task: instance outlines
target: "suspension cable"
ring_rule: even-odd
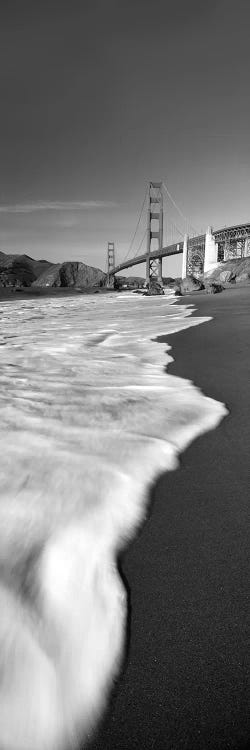
[[[174,228],[180,236],[184,238],[184,234],[175,223],[172,219],[172,224]]]
[[[134,259],[138,255],[144,241],[147,233],[147,229],[146,229],[140,243],[134,256],[133,255]]]
[[[132,238],[130,244],[129,248],[122,262],[125,262],[132,249],[133,245],[137,232],[141,219],[145,204],[146,199],[148,192],[148,187],[146,187],[146,189],[142,205],[140,211],[138,219],[134,233]]]
[[[171,218],[170,221],[168,221],[167,227],[169,228],[170,226],[172,236],[172,242],[169,243],[172,244],[173,244],[174,240],[174,230],[183,240],[184,236],[184,232],[180,230],[180,229]],[[169,241],[171,238],[169,235],[169,234],[168,230],[166,233],[166,246],[168,245]]]
[[[193,234],[197,234],[197,230],[192,226],[188,219],[183,213],[175,201],[168,189],[165,183],[163,181],[163,187],[167,195],[178,212],[182,218],[185,222],[187,227],[188,227],[195,233]]]

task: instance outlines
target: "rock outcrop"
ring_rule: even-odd
[[[223,283],[235,282],[235,278],[236,278],[235,274],[232,270],[228,269],[220,271],[219,280],[220,281]]]
[[[214,269],[206,273],[203,280],[195,278],[194,276],[187,276],[184,280],[177,279],[174,286],[176,296],[193,293],[201,290],[205,288],[206,293],[213,294],[220,292],[224,289],[236,284],[250,284],[250,255],[249,257],[232,259],[228,261],[222,262]]]
[[[102,270],[89,266],[84,263],[76,261],[77,262],[65,262],[61,264],[57,264],[47,270],[37,279],[33,282],[32,286],[41,287],[68,287],[83,288],[97,286],[101,286],[105,285],[106,275]]]
[[[155,296],[164,295],[164,290],[161,284],[156,280],[151,280],[150,284],[146,290],[143,294],[145,296]]]
[[[177,282],[175,286],[175,290],[176,294],[184,295],[187,294],[202,290],[204,287],[203,282],[199,279],[195,278],[194,276],[188,275],[186,278],[181,280]]]
[[[222,285],[218,283],[212,283],[214,282],[210,283],[205,286],[205,290],[207,294],[214,294],[219,293],[223,291],[225,287]]]
[[[250,283],[250,256],[245,258],[237,258],[226,261],[221,263],[211,272],[207,272],[205,275],[205,281],[220,283],[224,285],[229,286],[236,283]]]

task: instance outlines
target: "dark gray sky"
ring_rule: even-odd
[[[77,259],[103,267],[107,241],[115,240],[118,260],[122,258],[129,246],[147,183],[151,180],[164,180],[184,214],[198,230],[210,224],[217,227],[250,219],[250,99],[249,95],[250,49],[249,35],[250,5],[248,0],[140,0],[30,0],[1,0],[0,21],[0,83],[1,105],[0,128],[0,248],[8,252],[27,252],[34,257],[45,257],[52,260]],[[179,219],[169,205],[168,222]],[[143,223],[134,244],[135,251],[144,231]],[[184,227],[180,216],[178,227]]]

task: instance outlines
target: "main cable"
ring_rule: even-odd
[[[140,243],[134,256],[132,257],[136,258],[143,243],[147,233],[147,229],[146,229]]]
[[[147,185],[146,189],[142,205],[140,211],[139,216],[134,233],[132,239],[130,243],[129,249],[126,254],[122,262],[123,263],[125,262],[132,249],[133,245],[137,232],[141,219],[145,204],[146,199],[148,192],[148,187]]]

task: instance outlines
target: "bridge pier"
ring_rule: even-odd
[[[211,227],[208,227],[205,238],[205,246],[204,269],[204,273],[211,271],[215,268],[218,262],[218,246],[213,236]]]
[[[159,258],[158,261],[158,283],[162,285],[163,285],[162,276],[162,258]]]
[[[149,255],[148,253],[146,260],[146,286],[148,287],[150,283],[150,260]]]
[[[249,237],[246,237],[244,244],[244,249],[242,255],[242,257],[248,257],[250,254],[250,241]]]
[[[183,249],[182,268],[182,279],[185,279],[187,275],[187,262],[188,242],[188,236],[186,233],[184,236],[183,245]]]

